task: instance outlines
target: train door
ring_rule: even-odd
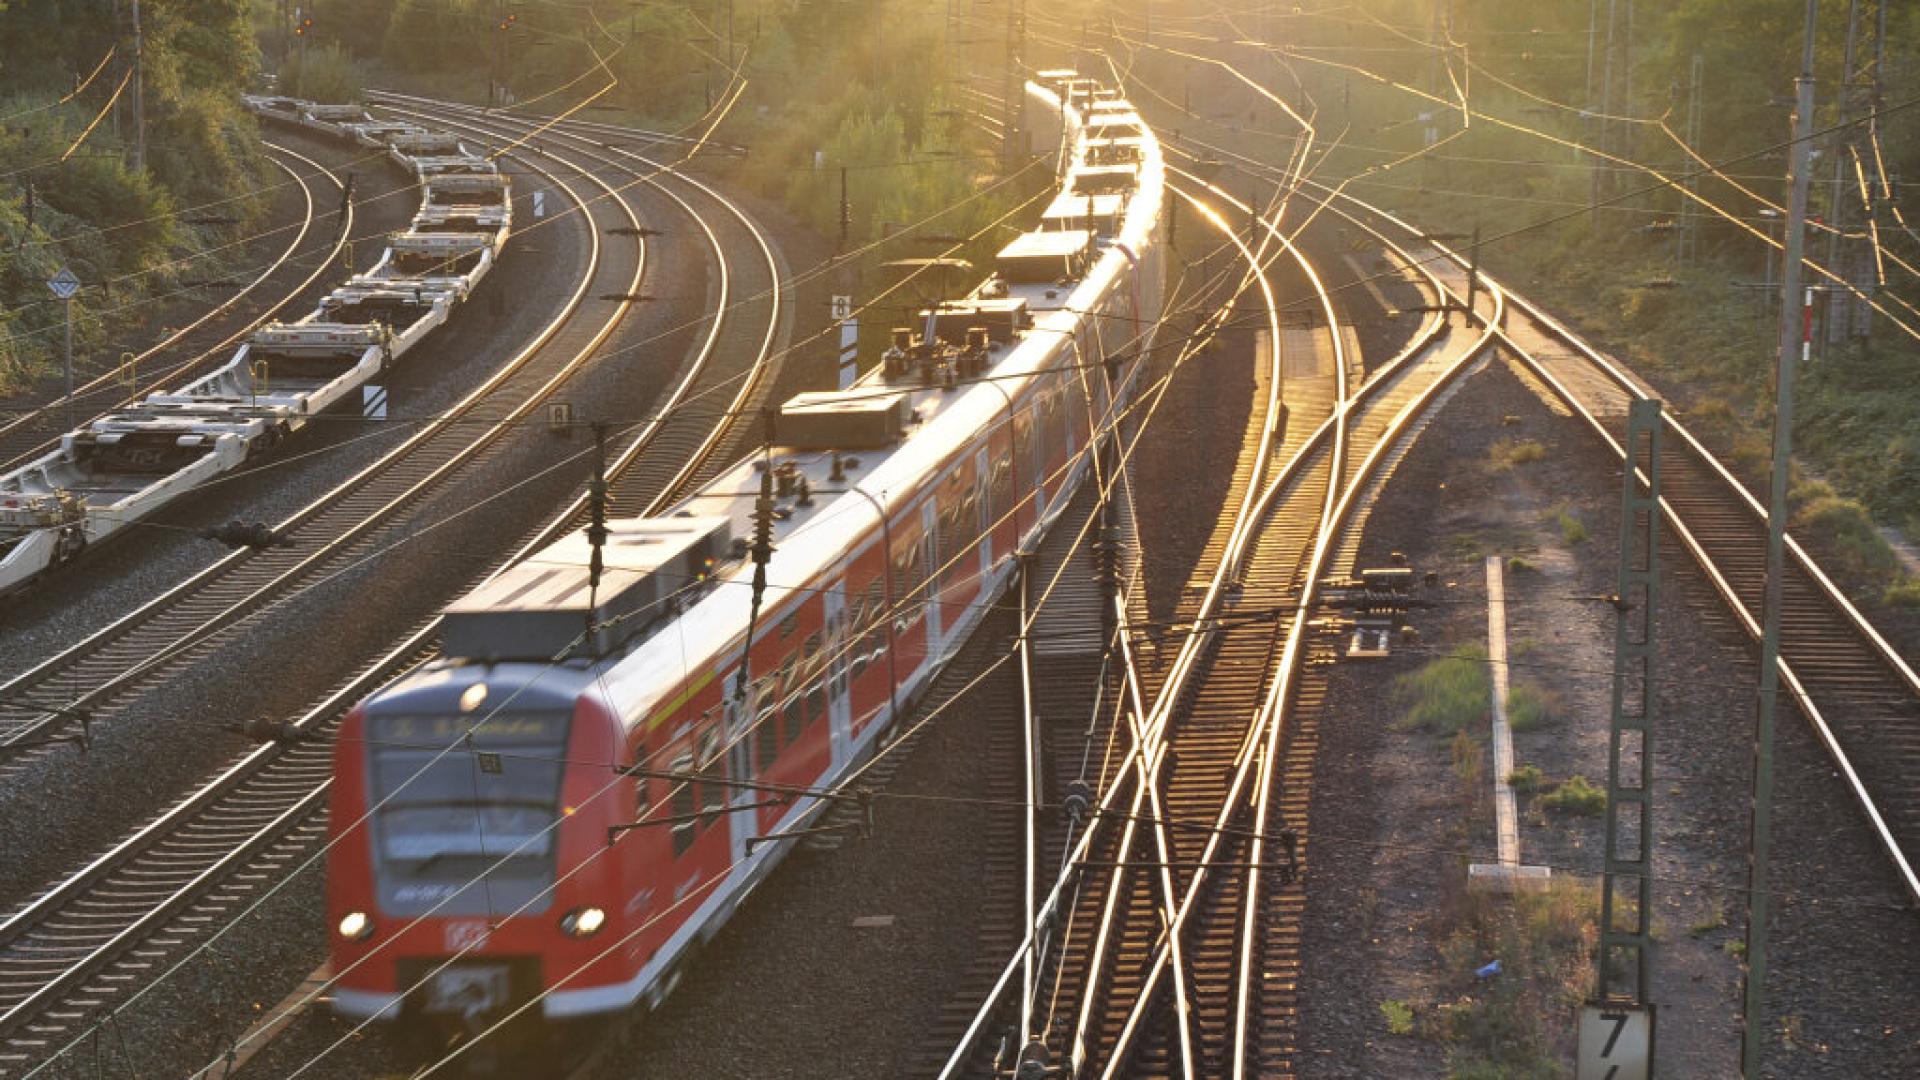
[[[974,535],[978,537],[978,559],[980,588],[984,591],[989,581],[995,561],[993,526],[994,514],[990,495],[992,472],[990,445],[984,445],[976,452],[974,478],[974,504],[977,520],[973,523]]]
[[[726,792],[728,826],[731,859],[736,865],[746,856],[747,839],[757,833],[759,816],[751,809],[756,793],[749,785],[757,773],[754,758],[758,741],[754,727],[764,679],[755,679],[746,694],[728,693],[725,702],[723,736],[726,740],[729,779],[734,782]]]
[[[823,677],[826,684],[830,738],[830,771],[835,772],[849,759],[852,734],[849,683],[850,654],[855,646],[847,612],[846,579],[844,575],[829,585],[823,597],[826,648],[828,658]]]
[[[939,656],[943,625],[939,584],[944,576],[938,572],[943,554],[939,549],[939,501],[937,497],[927,499],[922,506],[921,561],[927,572],[925,579],[925,599],[926,652],[929,659]]]

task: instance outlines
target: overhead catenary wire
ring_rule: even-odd
[[[921,727],[930,722],[952,705],[956,701],[964,697],[966,693],[976,686],[989,674],[996,669],[1008,659],[1012,654],[1009,652],[1001,656],[999,660],[980,673],[964,687],[953,697],[946,699],[924,718],[920,722],[913,730],[917,731]],[[852,776],[848,777],[840,786],[843,790],[861,776],[879,760],[892,752],[893,748],[904,744],[913,731],[909,731],[899,739],[885,747],[884,747]],[[750,726],[729,742],[727,746],[715,752],[724,756],[728,750],[742,739],[749,737],[753,728],[765,720],[764,714],[761,718],[757,718],[753,725]],[[922,589],[931,587],[931,583],[938,580],[939,569],[929,574],[928,582],[912,591],[917,594]],[[1085,455],[1087,450],[1083,449],[1067,462],[1061,466],[1062,471],[1073,466],[1075,460]],[[700,886],[692,891],[691,895],[696,896],[704,892],[706,888],[711,886],[711,881]],[[956,560],[965,556],[966,551],[958,552],[945,565],[951,566]],[[1171,371],[1159,380],[1158,385],[1164,388],[1171,376]],[[903,598],[901,602],[895,604],[890,611],[898,609],[903,604],[911,601],[912,597],[910,596]],[[1106,424],[1102,426],[1102,430],[1111,430],[1113,423],[1118,423],[1119,417],[1115,417],[1112,423]],[[611,846],[594,854],[593,858],[597,858],[602,853],[607,850],[611,850]],[[977,540],[967,545],[969,550],[981,541]],[[1084,529],[1081,536],[1075,540],[1076,544],[1084,539]],[[882,618],[891,618],[891,613],[884,613]],[[662,800],[655,805],[665,805],[668,800]],[[677,902],[673,908],[668,911],[675,910],[680,906]],[[1094,446],[1094,441],[1090,438],[1089,447]],[[1067,564],[1063,564],[1060,572],[1064,572]],[[329,1051],[323,1051],[321,1056],[323,1056]],[[991,535],[990,529],[985,535]],[[1055,582],[1057,583],[1058,579],[1058,575],[1056,575]],[[1048,592],[1053,587],[1050,583]],[[558,820],[553,825],[557,826]],[[637,929],[635,933],[641,932]],[[1160,398],[1156,398],[1156,403]],[[1100,434],[1096,431],[1095,435]],[[340,1045],[336,1042],[335,1046]],[[824,803],[815,805],[824,805]],[[719,877],[713,880],[719,880]],[[944,566],[940,569],[944,570]]]
[[[214,937],[215,940],[226,932],[226,929],[230,929],[231,923],[228,928],[224,928],[217,934]],[[257,907],[259,902],[265,902],[264,901],[267,897],[263,896],[260,901],[257,901],[256,904],[248,909],[249,911],[253,910]],[[142,989],[139,994],[136,994],[136,998],[143,995],[150,987]],[[279,886],[277,886],[272,890],[270,890],[268,895],[270,895],[278,890]],[[178,970],[179,966],[180,965],[176,965],[174,969],[169,969],[169,973]],[[183,964],[192,959],[192,957],[189,957],[181,962]],[[71,1049],[73,1045],[77,1045],[78,1040],[76,1040],[75,1044],[70,1044],[67,1049]],[[111,1017],[109,1017],[107,1022],[111,1022]],[[243,919],[246,913],[242,913],[242,917]],[[94,1030],[98,1030],[97,1024]],[[310,859],[308,865],[312,864]],[[208,944],[211,944],[211,940],[210,940]],[[319,857],[317,854],[315,858]],[[65,1049],[61,1052],[64,1053]],[[319,854],[325,854],[323,852]],[[205,946],[201,947],[204,948]]]

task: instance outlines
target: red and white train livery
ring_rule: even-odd
[[[343,721],[335,753],[327,913],[338,1012],[357,1017],[456,1014],[471,1021],[537,1000],[546,1019],[594,1015],[660,999],[691,945],[710,936],[791,844],[755,842],[817,821],[815,799],[779,790],[829,788],[861,764],[1012,579],[1015,554],[1047,529],[1088,469],[1090,441],[1106,433],[1161,313],[1163,168],[1158,146],[1144,125],[1116,128],[1103,113],[1099,139],[1127,138],[1126,160],[1089,159],[1091,89],[1061,72],[1027,92],[1059,131],[1063,188],[1092,208],[1060,229],[1023,235],[1002,252],[993,275],[967,298],[926,314],[925,335],[900,341],[881,366],[845,392],[800,395],[782,406],[773,447],[687,498],[671,516],[610,522],[599,587],[589,588],[587,538],[578,532],[496,576],[446,611],[442,659],[374,694]],[[772,557],[742,690],[754,566],[744,557],[764,472],[776,477]]]

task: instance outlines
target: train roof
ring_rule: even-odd
[[[777,502],[786,515],[774,521],[774,554],[768,565],[767,614],[806,595],[807,584],[850,555],[850,543],[920,495],[958,446],[1004,417],[1009,402],[1035,376],[1054,366],[1063,342],[1073,339],[1085,316],[1153,241],[1163,194],[1158,146],[1148,140],[1148,167],[1129,196],[1124,223],[1114,238],[1094,242],[1095,259],[1064,290],[1057,309],[1031,311],[1031,325],[1006,340],[991,343],[984,377],[948,387],[889,376],[878,367],[836,398],[841,401],[882,400],[902,394],[911,432],[894,446],[880,452],[776,445],[721,476],[682,503],[684,512],[728,519],[734,536],[748,536],[764,469],[784,470],[792,495]],[[709,649],[738,650],[748,620],[750,566],[743,561],[717,566],[713,590],[684,613],[677,633],[646,641],[598,681],[634,721],[661,695],[684,680],[689,655],[710,656]],[[1085,231],[1027,234],[1015,243],[1054,250],[1061,244],[1088,246]],[[989,278],[967,300],[984,303],[999,299],[1000,284]],[[1059,107],[1059,97],[1046,87],[1030,83],[1028,92]],[[1086,135],[1068,112],[1069,129],[1077,142]],[[801,506],[802,479],[810,506]]]

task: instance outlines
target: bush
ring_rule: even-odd
[[[1508,572],[1513,574],[1534,573],[1539,572],[1539,565],[1524,556],[1514,555],[1508,558],[1506,566]]]
[[[1920,607],[1920,580],[1912,577],[1902,577],[1902,579],[1887,587],[1882,594],[1882,603],[1889,607],[1910,608]]]
[[[1539,441],[1528,439],[1516,440],[1503,438],[1495,442],[1489,450],[1489,467],[1496,472],[1510,471],[1517,466],[1542,460],[1545,456],[1545,448]]]
[[[1795,513],[1792,520],[1795,528],[1820,547],[1840,574],[1862,581],[1877,590],[1883,590],[1898,582],[1903,573],[1900,561],[1890,546],[1877,530],[1861,504],[1850,499],[1823,497],[1810,501]]]
[[[1506,704],[1508,725],[1514,733],[1533,730],[1555,719],[1558,701],[1552,693],[1527,682],[1520,682],[1512,686],[1508,694]]]
[[[1536,766],[1530,764],[1517,767],[1510,772],[1506,782],[1518,793],[1530,795],[1543,790],[1547,785],[1548,781],[1544,773]]]
[[[1398,726],[1433,731],[1446,734],[1464,730],[1484,718],[1490,699],[1490,687],[1485,650],[1478,646],[1465,646],[1396,679],[1393,696],[1404,712]]]
[[[1550,810],[1577,816],[1593,816],[1605,811],[1607,798],[1604,790],[1594,787],[1584,776],[1576,775],[1561,784],[1553,791],[1539,798],[1539,804]]]
[[[280,89],[287,95],[325,103],[345,103],[359,100],[363,82],[361,74],[354,62],[339,45],[329,45],[322,48],[301,48],[291,53],[280,71]]]

